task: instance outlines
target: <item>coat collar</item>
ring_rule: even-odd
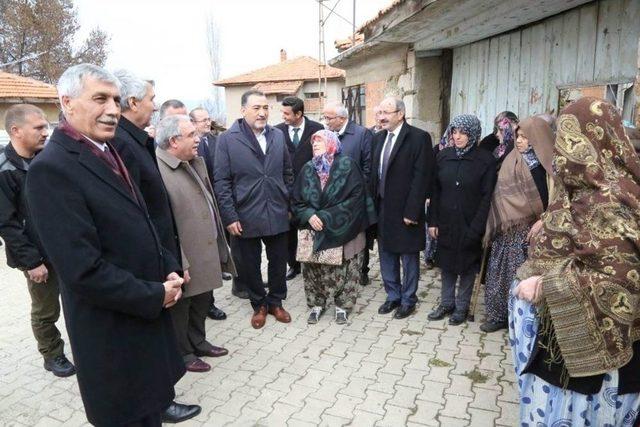
[[[399,134],[396,137],[389,159],[389,164],[393,164],[392,163],[399,150],[401,146],[404,142],[406,138],[407,133],[409,132],[410,126],[406,121],[402,123]],[[387,130],[385,133],[385,141],[389,132]]]
[[[455,150],[455,147],[447,147],[441,150],[438,156],[443,160],[473,160],[477,157],[478,151],[478,146],[477,144],[460,159],[458,157]]]
[[[161,161],[174,170],[178,168],[182,162],[182,161],[170,153],[166,150],[156,147],[156,155],[157,159]]]
[[[29,164],[16,152],[11,142],[9,142],[5,148],[4,154],[9,161],[15,168],[26,172],[29,168]]]
[[[125,116],[121,116],[118,123],[118,127],[130,134],[137,142],[144,146],[146,146],[148,139],[150,138],[147,132],[140,128],[136,126],[133,122],[129,121]]]
[[[343,134],[355,134],[355,128],[356,124],[353,121],[349,120],[348,120],[344,131]]]
[[[275,134],[274,129],[271,125],[266,125],[265,130],[265,135],[267,143],[266,145],[267,149],[265,155],[255,139],[251,140],[243,133],[239,123],[245,119],[237,119],[229,130],[230,134],[235,134],[237,138],[246,145],[253,150],[258,157],[262,159],[268,154],[271,148],[273,139]]]

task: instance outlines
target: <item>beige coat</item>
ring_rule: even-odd
[[[191,281],[184,286],[184,297],[194,296],[222,286],[222,271],[237,274],[232,260],[217,206],[206,170],[205,162],[200,156],[189,162],[182,161],[166,151],[156,148],[159,169],[169,196],[181,246],[183,267],[188,265]]]

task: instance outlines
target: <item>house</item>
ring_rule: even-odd
[[[358,30],[365,37],[362,43],[351,44],[329,63],[346,71],[346,90],[365,93],[366,105],[355,106],[366,111],[364,124],[373,125],[373,118],[369,111],[387,94],[401,96],[406,103],[408,121],[430,132],[437,140],[452,116],[464,113],[476,114],[482,122],[484,135],[491,131],[495,115],[504,110],[510,110],[523,117],[546,112],[557,113],[568,102],[580,96],[592,94],[608,99],[620,107],[627,125],[640,127],[640,66],[639,62],[640,20],[640,0],[513,0],[507,3],[495,0],[397,0]]]
[[[58,100],[57,92],[55,86],[29,78],[13,74],[0,71],[0,145],[5,145],[8,141],[8,135],[4,127],[4,119],[6,111],[14,104],[25,103],[36,105],[44,111],[48,121],[53,124],[58,122],[59,109],[57,104]]]
[[[322,110],[321,95],[326,95],[327,99],[341,100],[341,90],[344,85],[344,71],[333,67],[326,66],[323,75],[323,83],[319,87],[319,63],[316,59],[306,56],[288,59],[285,51],[281,50],[279,63],[262,68],[243,74],[214,82],[214,85],[224,87],[228,125],[234,120],[240,117],[240,101],[242,93],[250,89],[258,89],[265,93],[271,107],[269,119],[269,124],[276,124],[282,121],[280,113],[280,103],[286,96],[296,96],[304,100],[305,106],[305,112],[312,120],[319,120]],[[324,77],[326,77],[326,94],[321,94],[324,90]]]

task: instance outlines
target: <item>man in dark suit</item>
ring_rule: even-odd
[[[311,136],[319,130],[324,129],[323,125],[307,118],[304,114],[304,101],[297,97],[287,97],[283,99],[281,109],[283,122],[275,126],[283,132],[292,164],[294,176],[294,180],[306,162],[312,159],[312,148],[310,140]],[[292,226],[288,236],[288,262],[289,268],[285,279],[290,280],[296,277],[301,271],[300,263],[296,261],[297,241],[297,236],[298,230]]]
[[[424,206],[430,187],[435,162],[429,134],[406,123],[404,103],[399,99],[387,98],[380,104],[382,117],[381,124],[384,130],[376,134],[375,148],[373,157],[372,190],[378,213],[378,244],[381,274],[383,279],[387,298],[378,310],[379,314],[387,314],[395,309],[394,318],[400,319],[408,316],[414,312],[417,299],[416,294],[419,277],[419,253],[425,246],[425,217]],[[402,280],[400,274],[400,263],[403,271]]]
[[[323,110],[323,119],[329,129],[337,133],[342,145],[342,153],[352,158],[359,166],[367,182],[370,183],[372,159],[372,147],[373,135],[372,131],[348,119],[348,111],[346,107],[339,103],[328,103]],[[369,273],[369,251],[373,246],[373,241],[368,232],[367,247],[364,252],[364,257],[361,272],[361,285],[366,286],[369,282],[368,271]]]
[[[269,104],[265,95],[256,89],[243,93],[241,100],[241,112],[244,117],[234,122],[230,129],[222,133],[218,139],[214,168],[215,194],[218,201],[223,223],[232,236],[231,248],[239,278],[247,287],[254,313],[250,324],[257,329],[264,326],[267,313],[272,314],[280,322],[289,323],[291,318],[281,305],[287,294],[286,279],[287,236],[289,229],[289,195],[293,181],[293,174],[283,133],[278,129],[268,125]],[[265,292],[260,270],[262,246],[263,242],[267,252],[269,292]]]
[[[120,157],[108,141],[114,137],[120,113],[119,81],[110,73],[95,65],[81,64],[68,68],[60,78],[57,88],[65,119],[53,133],[48,145],[31,165],[26,186],[30,213],[44,249],[59,277],[64,313],[74,359],[77,365],[77,378],[88,420],[95,425],[135,425],[160,426],[161,421],[177,422],[193,417],[201,411],[201,407],[174,404],[174,385],[186,370],[179,354],[168,308],[180,298],[183,279],[178,275],[176,261],[162,245],[141,194]]]

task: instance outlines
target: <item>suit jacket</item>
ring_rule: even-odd
[[[370,130],[349,120],[344,132],[340,137],[342,145],[342,153],[352,158],[360,168],[367,182],[369,182],[371,174],[372,146],[373,134]]]
[[[131,179],[139,188],[143,196],[151,218],[160,236],[162,244],[171,254],[176,261],[174,270],[182,270],[179,262],[181,258],[179,241],[168,196],[158,169],[154,142],[143,129],[139,128],[123,116],[121,117],[112,144],[121,157],[130,174]]]
[[[241,131],[240,122],[245,119],[238,119],[231,128],[219,136],[216,150],[214,169],[215,193],[225,227],[239,220],[243,228],[242,237],[248,238],[275,235],[289,230],[289,196],[293,181],[293,174],[283,133],[277,128],[267,125],[266,130],[267,149],[265,155],[255,138],[249,138]]]
[[[136,197],[108,165],[87,147],[56,129],[44,150],[31,164],[26,184],[27,196],[35,227],[50,261],[58,275],[66,325],[77,370],[77,377],[88,420],[97,425],[117,425],[130,423],[154,412],[162,411],[174,398],[174,385],[185,372],[183,360],[179,353],[169,312],[163,308],[164,288],[162,283],[171,271],[172,262],[162,246],[143,199],[135,185]]]
[[[213,181],[214,171],[215,151],[216,149],[217,137],[218,136],[210,132],[200,138],[200,142],[198,146],[198,155],[204,159],[206,166],[208,176],[211,181]]]
[[[287,124],[283,122],[275,126],[283,132],[293,169],[294,175],[294,179],[298,174],[304,165],[304,164],[311,160],[313,156],[312,152],[311,137],[316,131],[324,129],[324,125],[309,119],[305,115],[305,126],[303,134],[300,137],[300,141],[297,147],[292,143],[289,133]]]
[[[430,192],[431,180],[434,168],[434,159],[431,139],[428,133],[410,125],[405,121],[390,154],[385,183],[384,198],[379,197],[380,176],[379,172],[381,155],[388,132],[386,130],[378,132],[375,136],[372,170],[371,189],[378,213],[378,241],[386,251],[394,253],[415,253],[425,248],[425,201]],[[404,218],[416,221],[417,225],[405,225]]]
[[[186,258],[182,260],[183,265],[189,265],[190,282],[184,286],[184,297],[190,297],[222,286],[222,271],[235,273],[219,212],[207,174],[204,158],[197,157],[190,162],[183,162],[165,150],[156,148],[159,169],[168,192],[171,203],[174,207],[173,212],[179,237],[181,241],[182,256]]]

